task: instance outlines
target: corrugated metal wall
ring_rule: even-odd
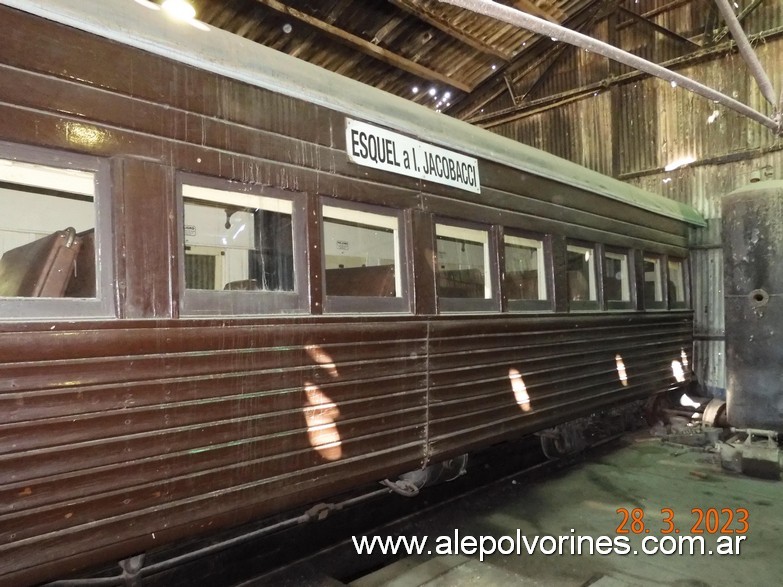
[[[725,394],[723,275],[720,227],[720,197],[749,182],[753,173],[764,179],[783,178],[783,142],[772,131],[723,107],[656,78],[642,78],[497,126],[491,130],[696,207],[709,221],[709,226],[692,234],[691,266],[695,316],[695,371],[706,388],[717,397]],[[764,101],[742,58],[736,52],[708,55],[703,61],[676,70],[763,112],[772,115],[772,107]],[[764,3],[743,22],[747,34],[763,33],[753,44],[777,92],[783,90],[783,70],[776,65],[783,60],[783,37],[776,29],[783,26],[783,3]],[[530,98],[558,94],[608,77],[607,63],[580,49],[568,48]],[[684,55],[688,47],[643,25],[625,23],[620,16],[617,37],[621,46],[658,62]],[[701,44],[707,8],[697,3],[672,3],[673,7],[651,18],[657,23]],[[641,1],[630,7],[641,15],[667,3]],[[665,165],[685,158],[693,160],[689,166],[666,173]],[[594,37],[608,39],[606,20],[593,30]],[[486,105],[486,113],[495,110],[498,105]],[[621,66],[614,71],[622,73],[630,70]]]

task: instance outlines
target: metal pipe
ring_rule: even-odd
[[[383,488],[353,497],[334,504],[319,504],[311,508],[301,515],[278,522],[235,537],[218,542],[148,566],[140,566],[135,573],[140,576],[146,576],[167,570],[192,561],[280,530],[284,530],[302,524],[322,519],[331,511],[337,511],[392,492],[389,488]],[[68,580],[58,580],[45,584],[44,587],[121,587],[126,584],[127,572],[113,577],[87,578]]]
[[[473,105],[469,111],[459,115],[461,119],[483,128],[488,128],[557,107],[563,103],[597,91],[604,91],[614,85],[645,79],[651,75],[639,70],[617,75],[610,75],[598,81],[554,95],[534,100],[526,104],[518,104],[486,114],[474,115],[477,111],[503,92],[496,89],[482,98],[478,106]],[[668,60],[658,64],[669,69],[691,66],[736,50],[736,44],[732,39],[724,43]],[[749,37],[751,43],[769,42],[783,35],[783,25]],[[532,65],[527,67],[516,79],[521,79],[540,66],[545,60],[538,58]],[[783,113],[783,93],[781,93],[781,105],[777,110]],[[566,44],[560,44],[554,51],[566,47]]]
[[[746,18],[754,11],[756,10],[763,0],[753,0],[752,2],[743,8],[741,12],[737,16],[737,20],[741,23]],[[729,33],[728,27],[722,27],[718,33],[713,39],[713,43],[717,43],[721,42],[724,37]]]
[[[765,99],[777,109],[778,105],[778,100],[771,82],[753,49],[738,19],[727,0],[715,0],[737,45],[739,51],[749,68],[751,73],[756,80]]]
[[[769,117],[730,97],[691,79],[601,41],[588,36],[489,0],[439,0],[439,1],[469,10],[529,30],[538,34],[549,36],[556,39],[588,50],[681,86],[697,94],[721,104],[757,122],[779,134],[781,131],[779,121]]]
[[[141,570],[142,575],[147,576],[202,557],[271,533],[324,518],[331,511],[338,511],[350,506],[390,493],[390,489],[384,488],[354,497],[335,504],[319,504],[311,508],[301,515],[225,540],[143,568]]]

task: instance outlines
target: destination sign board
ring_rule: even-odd
[[[350,160],[357,164],[438,183],[477,193],[481,191],[477,160],[452,151],[437,147],[379,127],[347,118],[346,125],[346,149]]]

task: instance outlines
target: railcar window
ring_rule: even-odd
[[[664,302],[663,291],[662,262],[660,257],[651,255],[645,255],[643,260],[644,274],[644,297],[645,307],[650,308],[656,308],[661,307]]]
[[[668,293],[669,303],[671,307],[684,307],[687,302],[685,284],[685,279],[684,262],[680,259],[669,258],[667,263],[668,267]]]
[[[629,273],[629,254],[609,251],[605,251],[604,256],[604,296],[610,308],[613,302],[631,302],[631,295]]]
[[[327,296],[351,296],[393,298],[402,296],[402,273],[400,269],[399,218],[395,215],[387,215],[364,211],[324,205],[322,209],[323,220],[325,275],[325,291]]]
[[[489,271],[489,231],[436,223],[437,287],[438,295],[443,298],[474,299],[491,299],[493,295]]]
[[[295,235],[303,232],[303,200],[298,203],[292,194],[277,189],[248,184],[237,184],[217,179],[183,175],[181,182],[183,247],[180,275],[185,283],[181,307],[184,314],[265,314],[306,311],[306,276],[303,246],[296,246]]]
[[[597,302],[596,271],[596,257],[594,248],[572,244],[567,244],[568,296],[570,302]]]
[[[96,298],[97,274],[95,247],[96,205],[96,172],[61,168],[0,158],[0,296],[6,298]]]
[[[547,292],[544,271],[544,244],[542,240],[506,235],[504,239],[505,256],[505,274],[504,283],[506,294],[509,300],[547,300]]]
[[[200,290],[253,290],[290,292],[295,291],[292,224],[292,205],[290,201],[248,193],[233,192],[185,184],[182,189],[184,200],[184,258],[186,288]]]

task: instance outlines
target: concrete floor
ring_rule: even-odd
[[[438,536],[453,536],[456,527],[460,536],[516,536],[517,530],[531,540],[536,536],[607,536],[614,540],[622,520],[619,508],[643,510],[645,527],[639,534],[628,533],[630,554],[526,554],[492,554],[480,563],[478,555],[411,556],[350,584],[359,587],[468,586],[505,585],[573,587],[591,585],[603,587],[667,585],[676,586],[731,585],[779,585],[783,580],[783,562],[779,524],[783,517],[780,482],[754,479],[722,471],[717,456],[710,453],[666,444],[645,434],[628,438],[621,448],[589,455],[583,463],[539,482],[504,482],[502,486],[446,508],[441,512],[416,524],[412,531],[429,537],[428,546],[446,544],[445,539],[435,543]],[[640,549],[643,537],[664,537],[660,530],[668,527],[661,509],[670,508],[680,536],[691,535],[691,528],[698,520],[692,508],[717,508],[721,527],[729,518],[722,508],[730,508],[735,518],[729,529],[741,529],[739,508],[747,509],[749,529],[739,547],[739,555],[665,554],[644,555]],[[705,549],[715,551],[719,534],[704,533]],[[736,548],[736,534],[728,533],[722,542]]]

